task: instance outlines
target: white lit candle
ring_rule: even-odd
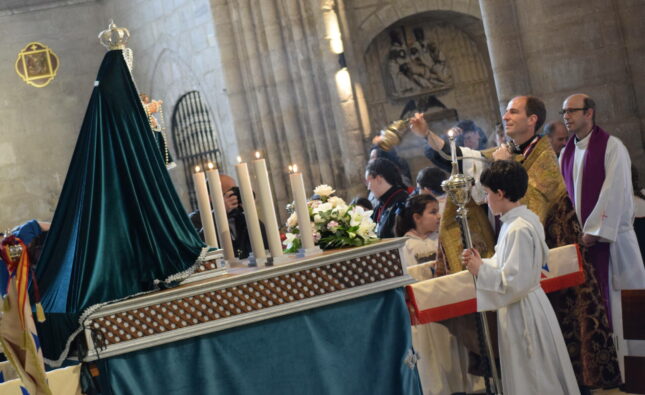
[[[211,247],[218,247],[213,218],[211,210],[211,205],[209,199],[205,176],[198,165],[196,166],[193,175],[193,179],[195,186],[195,190],[204,236],[206,244]]]
[[[313,234],[310,219],[302,173],[298,172],[297,164],[290,166],[291,175],[289,175],[293,197],[295,201],[297,220],[302,246],[305,250],[311,249],[315,247],[313,238]]]
[[[456,138],[454,129],[451,128],[448,132],[448,135],[450,143],[451,157],[451,161],[453,164],[457,163],[456,149],[455,136]]]
[[[255,203],[248,170],[248,166],[245,162],[241,162],[241,158],[238,156],[238,163],[235,167],[238,178],[243,207],[253,253],[256,259],[266,259],[266,254],[262,237],[258,215]]]
[[[219,176],[219,172],[212,163],[209,163],[207,172],[206,173],[208,180],[211,200],[213,203],[215,214],[218,235],[224,251],[224,259],[230,262],[235,259],[228,219],[224,201],[223,193]]]
[[[273,198],[265,159],[260,157],[260,153],[256,151],[256,159],[254,163],[255,172],[257,177],[259,194],[259,199],[264,217],[264,222],[270,251],[273,258],[283,256],[283,252],[275,209],[273,203]]]

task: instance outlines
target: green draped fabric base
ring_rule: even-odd
[[[409,317],[401,289],[397,289],[236,328],[118,356],[99,361],[102,395],[153,394],[194,395],[207,394],[318,395],[353,395],[357,394],[386,395],[402,394],[422,395],[416,366],[405,361],[412,347]]]
[[[38,326],[45,357],[50,361],[59,359],[71,334],[79,328],[78,317],[91,306],[120,299],[155,288],[155,282],[186,271],[195,263],[204,246],[189,220],[171,181],[121,50],[114,50],[107,53],[101,65],[60,197],[36,272],[42,296],[42,301],[48,320]]]

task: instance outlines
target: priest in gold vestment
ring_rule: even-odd
[[[485,151],[477,151],[462,147],[457,147],[457,156],[464,158],[458,162],[462,172],[475,178],[476,184],[473,190],[473,198],[468,206],[468,220],[474,245],[484,258],[492,256],[496,239],[494,219],[489,217],[487,207],[480,205],[486,202],[479,183],[479,177],[486,164],[481,159],[519,161],[527,171],[529,178],[528,190],[521,202],[538,215],[545,229],[547,245],[551,248],[578,242],[581,233],[581,229],[561,175],[556,156],[548,140],[536,134],[546,119],[545,105],[540,99],[530,96],[517,96],[509,102],[503,117],[505,132],[511,140],[512,149],[505,144],[498,148]],[[615,350],[593,267],[585,259],[584,266],[585,282],[581,285],[548,294],[559,321],[572,362],[578,383],[582,387],[611,387],[620,384],[620,377]],[[442,267],[449,273],[463,270],[460,260],[462,249],[461,231],[455,218],[456,206],[448,200],[441,220],[437,267]],[[438,167],[446,168],[449,162],[446,158],[450,150],[443,139],[430,131],[422,114],[417,114],[410,120],[412,132],[427,139],[429,146],[425,153]]]

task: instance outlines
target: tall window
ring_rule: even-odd
[[[218,168],[222,168],[222,156],[216,130],[214,129],[209,110],[198,91],[191,91],[182,96],[175,107],[172,117],[172,131],[173,141],[177,156],[183,165],[189,193],[190,204],[193,210],[197,210],[197,205],[193,182],[192,173],[197,165],[203,168],[210,162],[214,163]]]

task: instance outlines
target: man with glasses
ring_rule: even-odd
[[[620,289],[645,289],[645,270],[633,226],[634,211],[633,194],[631,179],[631,163],[628,151],[622,142],[617,138],[608,134],[595,123],[596,107],[594,100],[585,94],[574,94],[564,101],[561,113],[567,130],[575,135],[566,145],[560,159],[561,169],[570,199],[574,203],[576,214],[583,228],[581,243],[587,248],[587,257],[595,267],[610,324],[613,328],[621,372],[624,380],[623,355],[629,354],[628,345],[624,340],[622,334],[622,315]]]
[[[503,115],[503,123],[506,135],[512,140],[512,145],[503,144],[499,147],[483,151],[470,150],[463,147],[457,147],[457,155],[465,158],[459,164],[462,171],[478,180],[483,169],[482,162],[466,158],[482,156],[494,160],[517,160],[526,169],[529,178],[528,189],[521,202],[537,215],[544,226],[547,246],[553,248],[577,242],[581,230],[561,176],[557,159],[549,140],[541,137],[538,133],[546,118],[545,104],[539,98],[532,96],[517,96],[510,100]],[[584,394],[586,387],[611,387],[619,384],[618,368],[610,330],[602,320],[606,313],[599,292],[599,287],[589,263],[585,261],[584,268],[586,281],[579,286],[565,289],[549,295],[565,338],[578,382]],[[445,259],[452,271],[462,270],[459,259],[462,250],[460,243],[454,241],[461,239],[461,232],[455,218],[455,206],[448,200],[440,226],[438,259]],[[473,240],[484,239],[488,248],[481,256],[492,256],[495,240],[494,231],[483,206],[470,203],[468,217]],[[444,140],[428,129],[427,123],[419,113],[411,121],[412,132],[425,137],[433,150],[450,153]],[[440,155],[434,155],[430,158],[440,167],[439,159]]]

